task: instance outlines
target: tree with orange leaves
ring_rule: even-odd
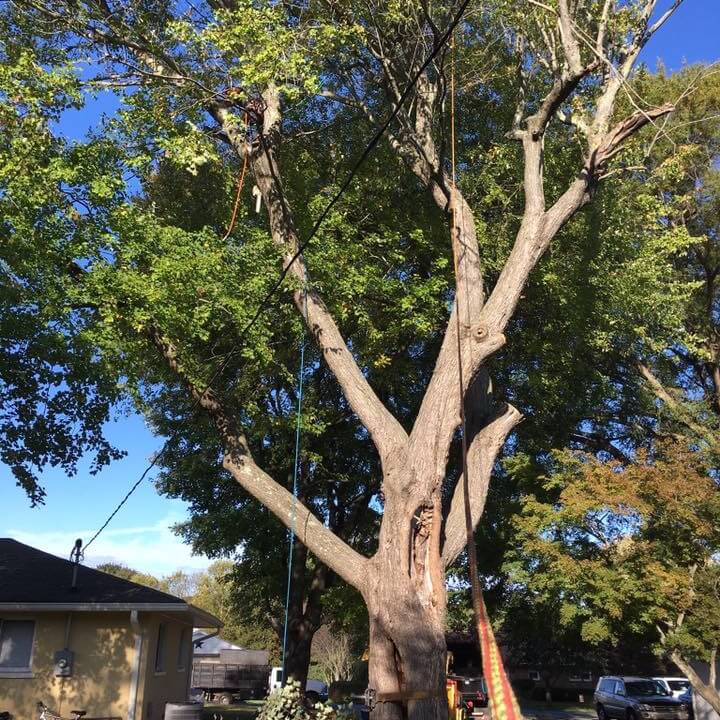
[[[678,440],[659,445],[653,453],[639,452],[633,463],[604,462],[587,455],[557,453],[554,460],[555,472],[545,478],[540,492],[525,496],[516,525],[523,543],[514,560],[514,580],[530,589],[539,599],[559,601],[564,623],[580,625],[583,640],[596,645],[616,642],[624,633],[655,631],[657,652],[672,660],[691,681],[694,688],[716,711],[720,711],[720,697],[713,678],[720,636],[720,485],[703,452]],[[690,665],[694,659],[710,663],[710,683],[705,684]]]

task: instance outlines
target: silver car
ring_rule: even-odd
[[[623,676],[605,676],[599,678],[594,697],[598,720],[607,720],[612,717],[621,720],[690,720],[690,708],[687,702],[672,696],[661,683],[650,678]]]
[[[665,688],[669,692],[676,698],[681,697],[690,687],[690,683],[688,679],[683,677],[655,677],[652,679],[661,683]]]

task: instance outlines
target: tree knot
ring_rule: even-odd
[[[488,327],[483,324],[479,324],[471,327],[471,334],[474,339],[478,342],[485,340],[489,336],[489,332]]]

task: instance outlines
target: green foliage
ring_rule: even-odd
[[[528,494],[522,500],[522,514],[515,521],[521,544],[508,570],[512,581],[534,593],[542,603],[558,603],[560,626],[567,628],[579,627],[583,641],[596,645],[616,641],[625,634],[658,631],[663,653],[680,646],[694,658],[705,659],[720,640],[717,624],[720,599],[717,589],[717,554],[720,549],[720,494],[716,481],[709,477],[701,455],[678,445],[661,447],[654,458],[641,453],[636,463],[625,466],[567,454],[556,455],[554,474],[543,479],[542,493]]]
[[[272,692],[258,714],[258,720],[332,720],[336,715],[334,710],[328,703],[318,703],[311,708],[306,704],[301,691],[300,683],[291,679],[282,688]]]
[[[3,15],[0,19],[0,190],[0,337],[0,392],[4,398],[0,414],[0,460],[7,465],[34,503],[42,501],[44,491],[37,484],[37,473],[46,466],[59,466],[71,476],[83,454],[95,455],[90,467],[93,474],[121,454],[103,438],[103,426],[118,398],[117,386],[82,333],[87,319],[84,309],[68,301],[69,271],[85,252],[87,235],[95,220],[93,214],[81,215],[79,209],[97,195],[83,185],[83,164],[96,156],[96,147],[77,153],[52,134],[50,126],[66,109],[80,106],[79,82],[62,57],[49,48],[37,48]]]
[[[216,124],[221,115],[242,134],[244,107],[270,85],[280,90],[285,119],[280,129],[284,189],[303,238],[388,109],[379,65],[366,45],[374,32],[392,39],[393,63],[408,46],[416,63],[434,43],[419,3],[395,2],[314,4],[251,2],[189,5],[159,2],[89,3],[48,2],[4,9],[0,88],[1,332],[10,342],[0,350],[0,455],[35,501],[43,497],[35,476],[45,464],[59,464],[71,473],[82,452],[95,451],[97,469],[117,455],[101,436],[112,409],[140,410],[158,434],[171,439],[161,461],[160,491],[189,501],[193,517],[178,530],[201,552],[239,560],[232,579],[201,585],[202,602],[238,617],[236,637],[279,621],[284,594],[286,532],[222,470],[222,449],[212,424],[197,412],[185,384],[204,389],[210,381],[230,413],[240,420],[258,464],[287,486],[292,469],[298,351],[305,337],[286,284],[247,335],[243,330],[279,274],[280,253],[270,241],[265,214],[253,215],[250,182],[241,196],[238,222],[226,239],[240,164]],[[582,468],[548,450],[576,445],[606,457],[633,453],[689,416],[711,431],[716,428],[717,288],[708,281],[717,262],[718,174],[702,165],[717,154],[717,125],[701,118],[717,102],[718,83],[707,77],[682,101],[677,120],[667,127],[674,150],[650,127],[615,161],[593,207],[568,223],[530,281],[504,350],[491,364],[496,394],[512,400],[527,417],[507,451],[523,450],[499,474],[490,492],[484,561],[497,570],[515,531],[535,539],[527,551],[560,568],[564,550],[582,562],[593,547],[572,529],[607,511],[594,506],[594,487],[574,480]],[[314,288],[321,292],[371,385],[403,425],[410,428],[429,378],[453,300],[446,218],[431,205],[387,145],[380,147],[304,253]],[[522,171],[519,146],[506,137],[518,96],[516,68],[506,30],[522,29],[539,41],[553,11],[511,3],[497,1],[469,15],[457,40],[460,186],[474,208],[488,290],[498,277],[520,222]],[[373,552],[382,507],[380,466],[367,437],[317,352],[309,346],[305,382],[301,498],[330,528],[363,552]],[[590,564],[592,588],[611,611],[610,621],[588,616],[549,579],[524,557],[506,557],[506,575],[546,596],[559,630],[593,642],[612,636],[626,596],[638,597],[637,628],[656,618],[646,605],[651,594],[659,597],[668,579],[659,569],[642,588],[598,563]],[[73,64],[81,59],[115,88],[122,109],[81,142],[70,145],[52,132],[54,122],[91,92]],[[575,175],[580,153],[575,133],[555,123],[545,137],[546,191],[554,200]],[[661,415],[635,369],[645,361],[681,396],[683,410],[670,421]],[[636,89],[654,100],[676,97],[693,68],[673,76],[638,74]],[[325,608],[343,627],[363,627],[358,597],[335,587]],[[531,108],[552,81],[529,49],[527,97]],[[616,531],[643,520],[649,504],[625,509],[606,487]],[[629,2],[611,19],[607,40],[625,37],[640,3]],[[155,332],[173,346],[180,373],[171,372],[150,339]],[[588,81],[567,110],[580,115],[598,89]],[[620,544],[627,567],[642,571],[640,550]],[[300,563],[306,589],[319,568],[311,557]],[[447,119],[438,112],[433,128],[445,151]],[[452,599],[454,625],[468,616],[459,594]],[[566,562],[568,577],[586,592],[577,564]],[[564,517],[550,519],[567,484],[577,495],[563,496]],[[504,521],[522,505],[525,511],[521,528]],[[588,20],[598,20],[599,3],[584,3]],[[371,123],[353,106],[358,99],[377,119]],[[447,480],[457,477],[457,453],[452,453]],[[260,143],[254,116],[246,139]],[[446,21],[454,6],[440,6],[436,19]],[[339,109],[318,96],[339,94]],[[560,531],[561,541],[545,542],[550,531]],[[694,387],[680,386],[692,374]]]

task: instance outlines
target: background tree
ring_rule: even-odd
[[[238,600],[237,589],[233,581],[234,564],[229,561],[216,561],[205,571],[200,571],[189,574],[179,570],[159,578],[149,574],[140,572],[118,563],[104,563],[97,566],[98,570],[178,596],[219,618],[223,623],[222,635],[223,639],[246,648],[269,650],[272,663],[278,663],[280,659],[280,652],[278,640],[273,631],[267,624],[248,622],[245,609]]]
[[[543,355],[541,344],[530,349],[541,362],[522,364],[522,348],[511,356],[521,360],[500,371],[526,375],[528,382],[514,385],[532,409],[538,388],[552,388],[544,395],[547,405],[519,428],[519,454],[506,460],[491,489],[488,509],[478,537],[478,548],[493,589],[489,596],[510,637],[522,625],[521,614],[542,611],[569,634],[565,653],[572,654],[582,623],[570,610],[563,614],[558,596],[544,597],[515,582],[517,537],[515,519],[525,496],[556,502],[562,484],[551,485],[557,466],[549,447],[572,447],[596,454],[600,459],[632,464],[639,449],[654,452],[658,442],[683,440],[701,450],[712,478],[717,472],[717,417],[713,406],[712,366],[707,364],[717,322],[717,293],[712,276],[717,237],[708,209],[713,206],[712,159],[717,157],[717,80],[713,67],[694,66],[672,76],[638,74],[636,96],[651,99],[679,94],[676,113],[658,129],[628,147],[628,161],[644,167],[608,180],[593,207],[589,237],[598,237],[591,260],[601,284],[568,274],[560,244],[538,269],[543,281],[531,284],[518,320],[533,324],[535,316],[560,333],[565,323],[571,330],[559,346],[570,351]],[[622,647],[658,642],[655,626],[614,625],[613,643]],[[588,639],[580,641],[589,655],[599,654],[606,669],[619,669],[618,658],[607,644],[595,649]],[[573,298],[557,321],[551,312],[534,315],[534,307],[557,307],[558,301],[547,298]],[[657,144],[673,145],[675,152],[670,159],[661,149],[656,156]],[[622,664],[627,668],[637,662],[626,653]],[[572,239],[572,223],[562,238]],[[704,217],[703,224],[682,219]],[[702,332],[697,317],[707,318]],[[698,266],[698,253],[709,265]],[[564,402],[571,412],[559,413]],[[699,638],[706,632],[696,625]]]
[[[313,643],[313,656],[321,675],[322,680],[329,685],[334,682],[351,680],[356,657],[353,651],[353,639],[344,631],[335,631],[326,625],[315,635]]]
[[[328,220],[327,231],[349,251],[334,268],[344,276],[335,284],[342,298],[361,290],[368,299],[365,308],[344,307],[347,321],[365,341],[378,391],[394,399],[399,417],[409,415],[419,398],[409,378],[420,384],[432,369],[423,357],[401,356],[390,368],[387,345],[411,345],[418,331],[436,328],[443,314],[441,292],[446,286],[449,273],[435,244],[416,228],[419,223],[441,232],[426,206],[408,197],[379,173],[359,190],[349,192],[347,211]],[[237,562],[235,586],[248,623],[273,627],[281,643],[284,637],[287,567],[286,533],[268,511],[247,495],[222,467],[216,433],[200,425],[193,443],[187,443],[187,432],[163,455],[159,490],[190,502],[191,520],[177,528],[196,550],[212,557],[233,557]],[[382,478],[376,456],[326,366],[308,349],[304,384],[299,497],[326,517],[330,529],[369,551],[375,546],[379,518],[376,500]],[[275,344],[271,363],[254,392],[254,429],[261,441],[258,458],[290,487],[296,426],[297,367],[302,334],[292,342]],[[297,543],[294,548],[286,667],[297,679],[307,675],[313,634],[324,623],[323,595],[338,582],[338,577]],[[180,183],[189,198],[200,192],[206,180],[187,173],[180,175],[167,166],[154,177],[150,200],[175,208],[167,199]],[[324,199],[307,195],[308,182],[304,173],[290,187],[302,204],[320,203]],[[320,139],[301,149],[298,165],[320,152]],[[156,409],[159,424],[170,435],[177,426],[162,420],[172,413]],[[202,226],[212,221],[205,208],[196,210],[193,222]],[[362,256],[369,248],[373,254],[371,262],[363,265]],[[375,160],[379,169],[389,159],[386,155]],[[174,214],[167,219],[180,222]],[[354,242],[364,236],[363,245]]]
[[[639,635],[654,628],[659,651],[667,655],[692,680],[694,689],[716,708],[720,706],[717,690],[706,687],[691,668],[690,660],[714,660],[720,639],[717,553],[720,541],[720,493],[700,452],[676,444],[659,446],[653,458],[641,451],[636,462],[626,465],[567,455],[557,457],[557,471],[545,480],[545,497],[530,494],[523,500],[523,515],[517,521],[524,544],[511,572],[516,582],[544,599],[561,604],[560,615],[566,628],[578,623],[583,640],[592,644],[614,642],[629,631]]]
[[[139,572],[120,563],[109,562],[97,565],[96,569],[126,580],[167,592],[168,592],[167,586],[163,578],[159,578],[151,574]]]

